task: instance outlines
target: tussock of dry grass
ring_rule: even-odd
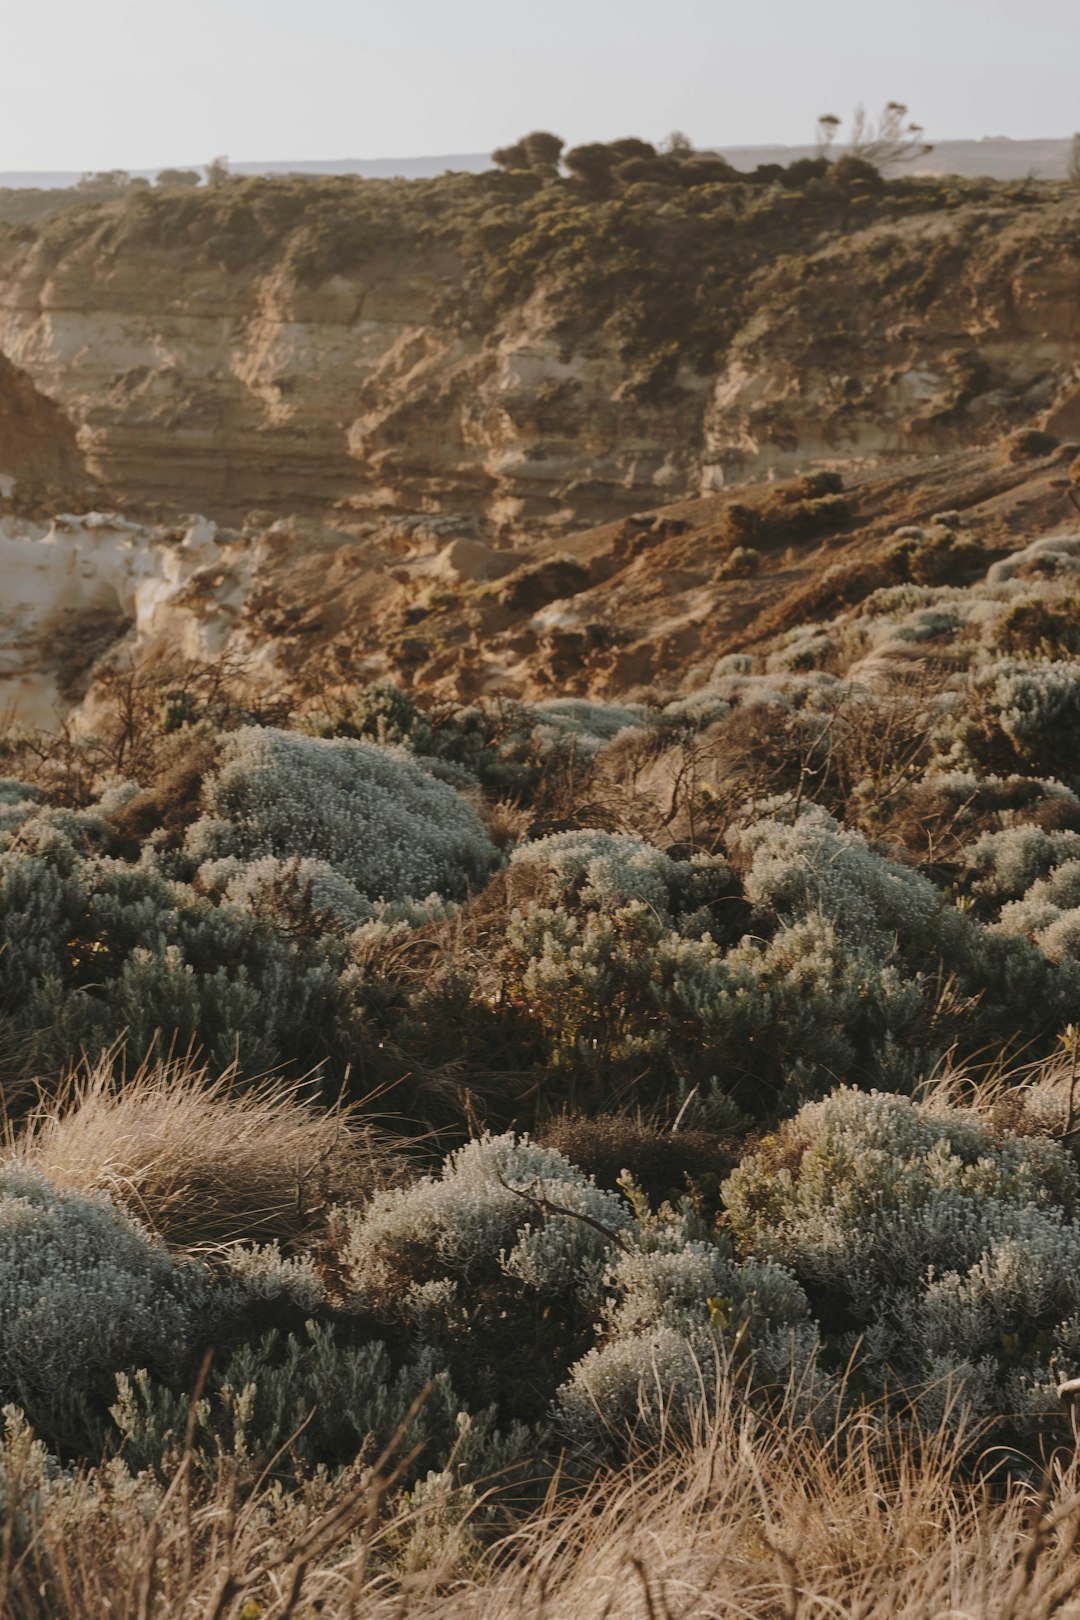
[[[170,1620],[229,1615],[387,1620],[405,1615],[455,1620],[899,1620],[1045,1620],[1080,1616],[1080,1498],[1074,1458],[1053,1469],[1046,1485],[971,1485],[958,1465],[971,1440],[947,1429],[916,1442],[887,1429],[880,1413],[863,1413],[823,1438],[806,1418],[755,1416],[732,1393],[716,1417],[702,1418],[697,1433],[569,1495],[552,1492],[540,1510],[485,1552],[456,1526],[437,1526],[406,1499],[392,1500],[393,1456],[361,1478],[310,1482],[303,1508],[262,1489],[245,1496],[228,1475],[205,1497],[192,1488],[183,1464],[149,1520],[136,1493],[120,1494],[106,1474],[66,1481],[41,1518],[29,1548],[0,1570],[0,1612],[14,1620],[170,1616]]]
[[[48,1099],[30,1116],[14,1148],[19,1157],[61,1187],[81,1191],[102,1189],[177,1247],[200,1247],[247,1241],[292,1243],[312,1231],[331,1203],[360,1201],[391,1172],[392,1148],[369,1127],[359,1128],[347,1110],[322,1110],[303,1096],[302,1083],[268,1080],[250,1089],[239,1089],[231,1072],[214,1079],[188,1059],[146,1065],[118,1083],[108,1057],[70,1081],[58,1097]]]

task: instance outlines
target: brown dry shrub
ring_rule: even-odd
[[[1019,429],[1006,436],[1002,443],[1002,450],[1006,461],[1014,464],[1034,459],[1040,459],[1050,455],[1058,448],[1060,441],[1055,435],[1041,429],[1029,427]]]
[[[731,1136],[721,1136],[711,1130],[694,1128],[673,1133],[628,1115],[605,1114],[592,1118],[582,1115],[563,1115],[543,1125],[537,1135],[544,1146],[558,1150],[605,1188],[616,1189],[624,1172],[628,1170],[654,1207],[666,1200],[674,1200],[688,1192],[688,1182],[712,1187],[738,1164],[737,1144]]]
[[[316,1232],[332,1203],[360,1201],[393,1176],[399,1161],[389,1138],[370,1127],[359,1127],[345,1110],[323,1110],[303,1097],[301,1084],[268,1080],[248,1090],[237,1090],[232,1073],[213,1078],[188,1058],[145,1066],[118,1082],[108,1057],[72,1079],[58,1097],[46,1099],[28,1119],[14,1145],[20,1161],[44,1173],[55,1185],[77,1191],[104,1190],[174,1246],[202,1248],[244,1241],[295,1243]]]
[[[922,859],[953,862],[981,833],[1001,830],[1017,822],[1038,826],[1047,831],[1080,830],[1080,806],[1074,796],[1050,791],[1043,781],[1013,774],[1000,782],[986,781],[974,789],[960,791],[931,777],[902,785],[880,814],[873,817],[876,834]]]
[[[164,769],[151,786],[141,791],[111,814],[109,820],[120,845],[134,856],[150,833],[160,829],[166,833],[169,845],[178,847],[191,823],[199,817],[203,782],[216,763],[219,741],[217,737],[199,736]]]
[[[1080,653],[1080,602],[1070,593],[1052,601],[1034,597],[1014,602],[1000,621],[997,634],[1001,652],[1018,656],[1042,656],[1056,659]]]

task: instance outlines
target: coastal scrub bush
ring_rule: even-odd
[[[1028,665],[1005,663],[994,668],[985,679],[1000,726],[1021,759],[1045,772],[1059,762],[1071,776],[1077,776],[1077,761],[1080,757],[1080,667],[1070,661],[1045,661]]]
[[[235,906],[218,906],[160,872],[151,855],[136,865],[92,851],[101,829],[93,817],[52,811],[25,822],[17,842],[0,853],[0,1001],[13,1029],[29,1038],[42,1060],[62,1067],[84,1052],[94,1058],[126,1035],[130,1056],[136,1063],[154,1051],[198,1043],[213,1066],[226,1068],[240,1052],[247,1073],[290,1057],[326,1018],[341,966],[321,939],[295,938]]]
[[[174,1365],[204,1328],[209,1299],[208,1279],[200,1266],[175,1259],[163,1244],[116,1207],[106,1195],[60,1190],[39,1174],[12,1162],[0,1169],[0,1391],[5,1399],[17,1402],[44,1434],[68,1444],[94,1438],[94,1414],[118,1370],[145,1365]]]
[[[191,858],[202,863],[231,856],[245,862],[298,857],[324,862],[369,899],[421,898],[433,891],[458,898],[473,884],[480,883],[494,865],[495,851],[475,811],[453,790],[405,754],[361,740],[323,738],[251,726],[226,737],[218,769],[204,787],[205,815],[190,830],[186,847]]]
[[[655,1216],[639,1205],[631,1239],[612,1253],[603,1281],[605,1292],[597,1343],[577,1362],[556,1397],[556,1426],[576,1447],[622,1450],[629,1436],[655,1440],[664,1427],[682,1428],[689,1412],[709,1405],[717,1390],[720,1368],[733,1357],[752,1355],[757,1381],[786,1380],[793,1368],[806,1362],[816,1349],[817,1337],[805,1293],[788,1270],[765,1260],[734,1261],[728,1241],[705,1238],[693,1217],[666,1206]]]
[[[999,831],[985,833],[964,850],[964,861],[970,873],[973,892],[990,907],[999,907],[1004,903],[1022,899],[1038,881],[1044,879],[1058,866],[1080,858],[1080,834],[1070,829],[1050,831],[1036,824],[1022,823]]]
[[[541,1410],[570,1363],[587,1343],[608,1251],[631,1222],[630,1210],[618,1195],[600,1188],[559,1153],[510,1134],[478,1138],[449,1156],[438,1175],[427,1176],[407,1187],[377,1192],[365,1209],[348,1215],[342,1263],[357,1303],[386,1321],[410,1324],[418,1337],[444,1357],[459,1388],[481,1400],[513,1401],[518,1409]]]
[[[1044,1037],[1069,1019],[1080,981],[1070,964],[1049,972],[1043,955],[1018,938],[1006,938],[955,907],[927,877],[873,850],[860,833],[843,827],[818,806],[803,806],[794,824],[766,818],[736,835],[735,844],[751,861],[743,879],[747,898],[757,909],[759,919],[821,916],[829,920],[842,953],[878,966],[882,984],[931,994],[936,975],[951,974],[961,995],[980,998],[984,1030],[1000,1030],[1006,1040],[1024,1034]],[[990,837],[1023,844],[1032,830],[1020,827]],[[1074,834],[1048,835],[1037,830],[1041,839],[1076,839]],[[931,1048],[926,1047],[920,1058],[932,1064]],[[892,1035],[900,1040],[903,1025],[898,1023]],[[918,1025],[909,1025],[906,1040]]]
[[[653,1103],[669,1102],[679,1082],[688,1087],[717,1079],[743,1110],[756,1114],[772,1106],[784,1085],[820,1086],[835,1074],[856,1072],[872,1081],[910,1084],[920,1063],[938,1055],[927,1034],[927,1009],[920,980],[847,945],[834,925],[818,914],[780,927],[769,940],[747,936],[728,950],[708,936],[685,938],[638,901],[609,913],[579,919],[560,910],[538,907],[513,915],[508,930],[509,993],[544,1030],[551,1066],[563,1075],[562,1101],[634,1085],[636,1095]]]
[[[251,1477],[276,1459],[278,1471],[324,1469],[331,1473],[367,1466],[395,1438],[406,1454],[413,1453],[406,1484],[435,1469],[452,1468],[458,1482],[495,1473],[520,1460],[530,1436],[520,1423],[498,1435],[490,1411],[472,1414],[456,1395],[448,1377],[422,1348],[396,1368],[385,1344],[377,1340],[352,1343],[332,1325],[309,1321],[300,1332],[283,1334],[274,1329],[236,1348],[212,1366],[193,1410],[187,1390],[171,1386],[145,1368],[116,1375],[116,1401],[110,1409],[129,1468],[164,1470],[177,1459],[193,1414],[192,1441],[197,1466],[210,1473],[231,1459]]]
[[[608,912],[635,901],[649,905],[660,917],[684,919],[682,926],[691,933],[696,923],[702,932],[711,915],[703,908],[733,894],[736,885],[732,872],[722,857],[698,855],[689,860],[676,860],[638,836],[585,829],[553,834],[518,846],[511,856],[511,865],[540,869],[546,876],[549,901],[560,906],[589,911]]]
[[[789,1267],[805,1288],[823,1332],[842,1357],[852,1353],[860,1336],[869,1376],[904,1387],[952,1383],[983,1413],[1017,1411],[1018,1380],[1025,1377],[1033,1390],[1046,1385],[1051,1352],[1073,1362],[1080,1342],[1074,1319],[1080,1306],[1080,1282],[1075,1267],[1078,1179],[1075,1163],[1064,1147],[1044,1136],[996,1135],[986,1119],[954,1107],[919,1105],[907,1099],[843,1088],[821,1102],[809,1104],[737,1168],[724,1184],[723,1194],[738,1252]]]

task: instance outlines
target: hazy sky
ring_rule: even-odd
[[[906,101],[931,137],[1065,135],[1080,127],[1080,81],[1075,58],[1079,0],[544,0],[104,0],[0,0],[3,89],[0,98],[0,170],[148,167],[228,155],[234,160],[396,156],[482,151],[535,127],[552,128],[572,142],[632,133],[656,139],[679,127],[702,145],[808,141],[819,112],[847,115],[859,99],[875,110],[889,97]]]

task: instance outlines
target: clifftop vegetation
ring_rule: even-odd
[[[539,290],[555,305],[571,345],[601,324],[608,325],[628,360],[643,366],[646,381],[669,383],[679,362],[704,371],[717,366],[748,308],[754,275],[777,266],[790,270],[825,246],[877,225],[882,262],[876,278],[887,303],[917,313],[952,266],[930,256],[913,274],[902,223],[964,210],[968,243],[1006,214],[1033,207],[1047,216],[1041,229],[1068,230],[1075,251],[1077,223],[1056,218],[1064,185],[883,176],[870,162],[847,156],[764,165],[746,176],[710,154],[658,153],[646,142],[628,140],[570,150],[564,176],[549,162],[517,164],[517,149],[506,150],[502,169],[416,181],[231,177],[209,188],[137,190],[117,201],[74,207],[40,225],[12,226],[25,251],[34,242],[47,263],[56,263],[82,245],[107,262],[139,250],[169,252],[188,271],[211,265],[234,274],[279,264],[301,283],[316,283],[390,256],[444,252],[459,268],[448,296],[458,316],[486,326]]]

